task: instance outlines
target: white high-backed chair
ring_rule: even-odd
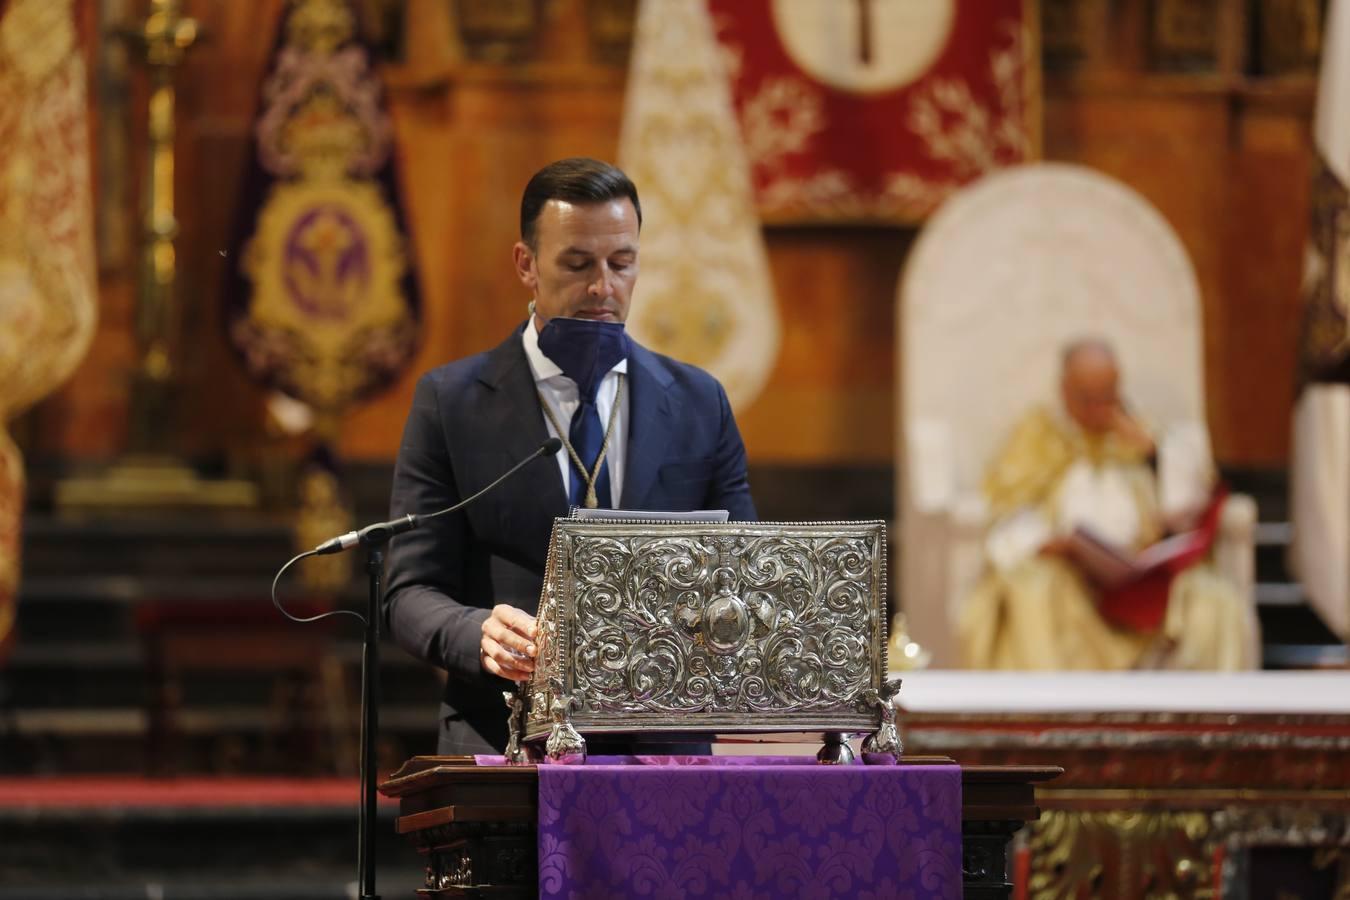
[[[913,638],[932,652],[935,668],[960,665],[952,624],[984,568],[983,540],[989,514],[980,488],[984,471],[1018,419],[1032,406],[1058,404],[1057,383],[1062,347],[1076,337],[1101,336],[1112,342],[1122,368],[1122,396],[1155,429],[1185,428],[1207,445],[1200,294],[1194,270],[1175,232],[1148,202],[1130,188],[1091,169],[1063,164],[1034,164],[993,174],[953,196],[926,225],[906,264],[898,292],[898,498],[901,573],[899,601]],[[1216,552],[1217,568],[1249,598],[1252,594],[1255,505],[1249,497],[1234,495],[1226,502]]]

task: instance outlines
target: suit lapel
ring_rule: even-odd
[[[536,386],[517,331],[491,352],[478,380],[494,395],[483,406],[480,434],[485,447],[499,451],[500,470],[486,479],[485,483],[535,452],[549,436],[541,412]],[[542,549],[546,544],[553,517],[567,514],[567,498],[557,466],[551,457],[533,463],[500,489],[510,489],[511,503],[504,499],[496,504],[502,511],[504,529],[508,535],[536,521],[539,516],[522,519],[514,510],[537,510],[545,523],[543,537],[537,543]]]
[[[669,389],[674,379],[658,365],[654,354],[633,342],[629,366],[630,418],[625,460],[625,474],[621,502],[625,509],[642,509],[655,482],[661,461],[666,457],[665,448],[671,436],[679,401],[673,397]]]

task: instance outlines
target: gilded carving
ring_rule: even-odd
[[[1031,859],[1027,896],[1039,898],[1093,896],[1102,898],[1173,897],[1196,897],[1212,883],[1211,864],[1206,842],[1212,828],[1208,815],[1202,812],[1130,810],[1084,811],[1056,810],[1043,811],[1040,819],[1030,825],[1028,843]]]
[[[331,467],[310,463],[302,469],[299,480],[300,501],[295,524],[295,542],[298,547],[307,548],[315,547],[332,535],[344,533],[352,527],[352,513],[344,503],[341,484],[336,472]],[[349,583],[351,575],[351,555],[335,554],[307,559],[301,563],[301,578],[306,587],[327,596],[334,596]]]
[[[542,0],[459,0],[455,5],[455,17],[461,39],[470,56],[475,59],[496,63],[518,62],[526,57],[543,22]]]
[[[1261,75],[1282,75],[1315,72],[1322,42],[1323,20],[1323,5],[1321,0],[1259,0],[1257,11],[1258,53]]]
[[[1219,24],[1219,0],[1154,0],[1151,32],[1153,57],[1164,63],[1181,63],[1211,67],[1217,63]]]
[[[21,453],[0,420],[0,662],[5,658],[5,651],[9,644],[15,621],[15,602],[21,568],[21,527],[26,480],[24,476]]]
[[[355,17],[345,0],[305,0],[296,7],[287,24],[287,35],[291,45],[306,52],[324,55],[332,54],[341,45],[350,39],[355,31]]]
[[[1237,787],[1302,790],[1318,788],[1350,789],[1350,769],[1343,761],[1350,748],[1346,717],[1254,716],[1235,723],[1227,716],[1156,714],[1063,715],[1029,720],[1025,717],[988,715],[979,717],[909,715],[906,719],[906,740],[912,752],[950,754],[969,764],[1007,763],[1010,741],[1037,763],[1061,765],[1067,770],[1056,783],[1057,788],[1100,787],[1123,788],[1218,788]],[[1270,765],[1270,754],[1279,754],[1279,767]]]
[[[426,869],[424,885],[427,891],[441,891],[457,888],[471,888],[474,884],[473,860],[467,850],[457,849],[430,854],[430,863]]]
[[[586,0],[585,9],[589,35],[597,56],[604,62],[619,64],[625,62],[633,39],[637,9],[637,0]]]
[[[100,269],[126,270],[134,258],[136,227],[133,217],[135,202],[132,197],[134,164],[131,156],[130,123],[131,83],[129,49],[123,41],[101,41],[97,51],[94,81],[98,108],[97,135],[93,148],[96,153],[100,201],[95,209],[98,263]],[[99,0],[99,16],[101,21],[120,21],[129,17],[128,0]]]
[[[1089,40],[1089,20],[1100,16],[1103,8],[1100,0],[1040,0],[1041,26],[1041,44],[1043,52],[1048,60],[1069,61],[1081,59],[1088,54]]]
[[[968,765],[1042,764],[1063,766],[1065,774],[1036,797],[1044,813],[1028,832],[1029,897],[1222,897],[1231,900],[1260,896],[1252,886],[1287,876],[1334,888],[1301,896],[1334,897],[1350,888],[1350,822],[1347,717],[1343,715],[1124,713],[1079,713],[1035,716],[1023,714],[910,715],[905,718],[910,752],[950,754]]]
[[[1350,899],[1350,812],[1285,803],[1253,807],[1230,806],[1214,813],[1216,845],[1223,848],[1223,864],[1219,884],[1221,897],[1245,898],[1251,896],[1251,878],[1260,863],[1253,853],[1278,848],[1305,852],[1281,854],[1280,874],[1291,883],[1297,879],[1316,883],[1325,888],[1324,895],[1332,900]],[[1307,896],[1291,892],[1289,896]]]

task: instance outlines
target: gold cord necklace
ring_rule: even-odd
[[[584,463],[568,438],[568,431],[562,428],[550,405],[541,392],[539,392],[540,401],[546,416],[566,449],[573,464],[586,484],[584,507],[593,509],[598,507],[598,498],[595,487],[598,476],[605,459],[622,399],[625,380],[624,373],[616,373],[618,378],[614,400],[601,446],[592,470],[588,472]]]

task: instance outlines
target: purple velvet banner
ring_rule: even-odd
[[[747,900],[751,898],[958,898],[961,894],[961,778],[959,766],[821,766],[808,759],[737,757],[668,758],[664,765],[640,758],[598,758],[583,766],[544,765],[539,767],[539,878],[541,898],[690,897]]]

